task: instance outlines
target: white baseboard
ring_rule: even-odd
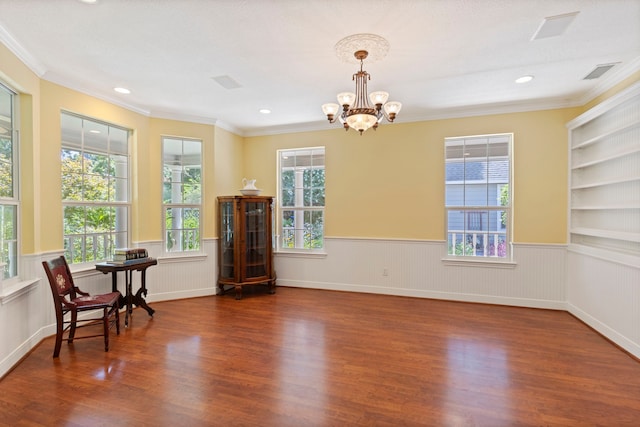
[[[640,360],[640,346],[631,340],[590,315],[577,307],[567,302],[567,311],[586,324],[611,341]]]
[[[477,303],[503,305],[532,308],[559,310],[567,310],[566,303],[559,301],[554,301],[484,295],[442,292],[435,291],[384,287],[353,284],[322,282],[315,282],[278,279],[276,284],[280,286],[328,290],[379,294],[397,296],[401,296],[442,300]]]

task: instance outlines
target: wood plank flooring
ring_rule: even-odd
[[[63,343],[59,359],[52,359],[53,337],[46,339],[0,382],[0,426],[471,426],[609,426],[640,425],[640,362],[622,351],[566,312],[364,294],[278,287],[275,296],[247,289],[243,300],[235,301],[233,294],[150,304],[157,312],[152,320],[142,309],[135,310],[131,327],[112,337],[110,352],[104,353],[101,338]]]

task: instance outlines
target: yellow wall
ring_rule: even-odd
[[[37,75],[28,68],[2,44],[0,44],[0,80],[19,92],[20,112],[20,195],[21,199],[20,224],[21,252],[26,253],[33,253],[39,249],[40,233],[40,227],[33,226],[41,208],[38,196],[40,192],[39,148],[40,132],[40,112],[37,107],[40,103],[40,81]]]
[[[133,242],[162,240],[161,136],[177,136],[203,140],[204,186],[205,195],[203,216],[204,238],[215,238],[215,196],[222,193],[236,193],[242,178],[242,138],[212,125],[200,124],[174,120],[151,118],[43,80],[39,83],[42,100],[40,104],[42,138],[38,146],[43,160],[38,170],[42,189],[35,198],[39,200],[39,205],[48,207],[38,210],[34,221],[23,215],[22,221],[27,229],[35,227],[43,230],[33,251],[52,251],[62,249],[62,214],[60,168],[60,111],[65,110],[111,123],[133,130],[132,147],[132,175],[131,179],[132,193],[132,213],[131,238]],[[29,253],[30,248],[23,246],[23,253]],[[29,205],[29,199],[23,199],[23,204]]]
[[[41,174],[42,190],[40,196],[42,208],[40,218],[42,233],[40,242],[42,252],[62,249],[62,204],[61,199],[60,156],[61,142],[60,115],[63,110],[98,119],[134,130],[132,157],[133,167],[132,186],[133,190],[132,203],[132,241],[155,239],[160,238],[157,228],[160,219],[153,220],[153,215],[139,222],[140,214],[147,215],[150,207],[159,196],[154,197],[152,181],[159,182],[159,172],[152,177],[152,162],[146,161],[149,157],[149,118],[95,98],[46,81],[41,80],[41,139],[40,143],[41,157]],[[138,192],[136,188],[145,188]],[[152,212],[158,212],[156,207]]]
[[[442,240],[445,236],[444,205],[444,138],[494,133],[514,133],[514,241],[536,243],[566,243],[567,173],[567,131],[564,124],[582,111],[575,108],[400,124],[382,124],[377,131],[368,130],[362,136],[352,131],[346,132],[340,128],[324,131],[247,138],[245,145],[245,170],[269,194],[276,194],[276,149],[315,146],[326,146],[326,236],[331,237],[371,237]]]
[[[543,243],[565,243],[567,235],[567,132],[565,124],[589,107],[607,98],[640,79],[637,73],[584,107],[409,123],[382,124],[377,131],[369,130],[362,135],[331,125],[322,131],[244,138],[215,126],[148,117],[70,89],[40,79],[0,43],[0,79],[19,91],[21,103],[21,225],[22,253],[37,253],[62,249],[62,206],[60,198],[60,111],[65,110],[119,125],[134,130],[132,153],[132,242],[162,240],[161,189],[161,135],[168,135],[201,139],[204,143],[204,238],[217,237],[215,215],[217,195],[237,194],[243,177],[254,178],[264,194],[276,195],[276,149],[326,146],[326,236],[331,237],[369,237],[442,240],[445,236],[443,139],[447,137],[509,132],[514,134],[513,237],[514,242]]]

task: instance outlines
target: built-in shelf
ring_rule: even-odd
[[[640,203],[636,202],[632,202],[628,203],[622,203],[615,205],[586,205],[582,206],[578,205],[575,205],[570,208],[573,210],[615,210],[636,209],[640,209]]]
[[[570,188],[573,190],[576,190],[593,188],[611,185],[639,181],[640,175],[637,176],[623,177],[614,179],[606,180],[599,181],[586,184],[574,185]]]
[[[573,146],[572,149],[578,149],[583,148],[595,143],[599,142],[604,139],[611,137],[628,130],[631,130],[636,127],[640,127],[640,119],[638,119],[633,122],[628,124],[623,125],[611,131],[605,132],[600,135],[591,138],[581,142]]]
[[[619,231],[607,230],[588,228],[572,228],[570,231],[571,234],[577,234],[586,236],[599,237],[610,239],[632,242],[640,242],[640,232],[623,232]]]
[[[612,97],[568,123],[569,135],[569,168],[570,172],[569,197],[569,246],[588,249],[581,250],[614,260],[623,258],[626,263],[629,259],[640,261],[640,201],[636,193],[640,186],[640,83],[636,83],[626,90]]]
[[[609,161],[624,157],[640,152],[640,147],[630,147],[626,149],[619,152],[613,153],[608,154],[608,155],[572,166],[572,170],[584,168]]]

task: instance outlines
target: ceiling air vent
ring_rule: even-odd
[[[559,36],[565,32],[571,23],[579,13],[579,11],[553,16],[544,18],[539,27],[532,37],[531,41],[545,38]]]
[[[585,80],[597,79],[616,65],[620,63],[619,62],[615,62],[617,63],[601,64],[597,65],[592,71],[583,78]]]
[[[220,76],[212,77],[212,79],[216,81],[219,85],[226,89],[235,89],[243,87],[239,83],[229,76],[227,75],[222,75]]]

